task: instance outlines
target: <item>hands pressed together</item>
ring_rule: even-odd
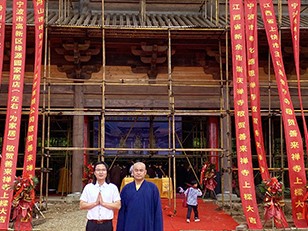
[[[111,202],[109,203],[104,201],[102,196],[100,192],[99,193],[97,199],[94,206],[93,207],[101,205],[102,206],[108,209],[120,209],[121,207],[121,202],[119,201]]]
[[[104,203],[103,198],[100,192],[99,193],[97,199],[95,203],[95,207],[96,206],[100,205],[105,207],[105,201]]]
[[[101,192],[99,192],[96,200],[96,206],[99,205],[104,206],[105,203],[104,202]]]

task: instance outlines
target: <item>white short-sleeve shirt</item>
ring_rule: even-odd
[[[99,193],[100,191],[104,202],[111,203],[118,201],[120,201],[120,195],[117,186],[111,183],[107,184],[106,182],[100,186],[97,182],[94,186],[94,184],[90,183],[85,186],[81,195],[80,200],[90,203],[96,202]],[[87,219],[101,220],[104,219],[113,219],[114,215],[114,214],[113,210],[109,209],[106,208],[100,205],[98,205],[88,211],[87,215]]]

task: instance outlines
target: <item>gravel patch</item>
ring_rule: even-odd
[[[33,228],[37,230],[46,231],[84,231],[85,229],[87,218],[86,220],[86,215],[87,211],[79,209],[79,201],[77,204],[76,202],[69,204],[61,202],[53,202],[48,204],[48,211],[42,211],[45,217],[45,218],[39,215],[39,218],[33,220]]]

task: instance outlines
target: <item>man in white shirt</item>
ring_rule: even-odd
[[[117,186],[111,183],[107,183],[106,180],[108,172],[108,165],[104,162],[99,162],[94,165],[94,178],[93,182],[86,185],[81,195],[80,200],[80,209],[88,210],[87,217],[86,231],[90,231],[94,230],[99,231],[112,231],[113,227],[112,220],[114,216],[114,210],[120,209],[121,205],[121,201],[119,193]]]

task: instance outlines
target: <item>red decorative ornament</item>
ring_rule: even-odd
[[[84,166],[83,176],[82,180],[84,185],[85,185],[92,182],[93,180],[94,171],[94,167],[93,164],[89,164]]]
[[[281,181],[280,183],[276,177],[272,177],[272,178],[268,180],[264,183],[265,185],[265,194],[264,203],[265,203],[264,220],[265,224],[268,219],[274,219],[275,226],[278,228],[287,228],[288,224],[284,214],[282,210],[282,206],[284,206],[283,195],[283,185]]]
[[[214,191],[217,185],[217,183],[215,179],[216,177],[215,169],[215,165],[210,163],[205,163],[202,168],[200,176],[200,185],[203,185],[205,190],[207,190]]]
[[[13,188],[14,192],[12,204],[13,210],[12,216],[12,220],[14,220],[14,229],[17,230],[32,230],[32,216],[33,208],[35,201],[35,186],[37,183],[37,177],[31,178],[27,176],[25,177],[17,177],[14,182]]]

